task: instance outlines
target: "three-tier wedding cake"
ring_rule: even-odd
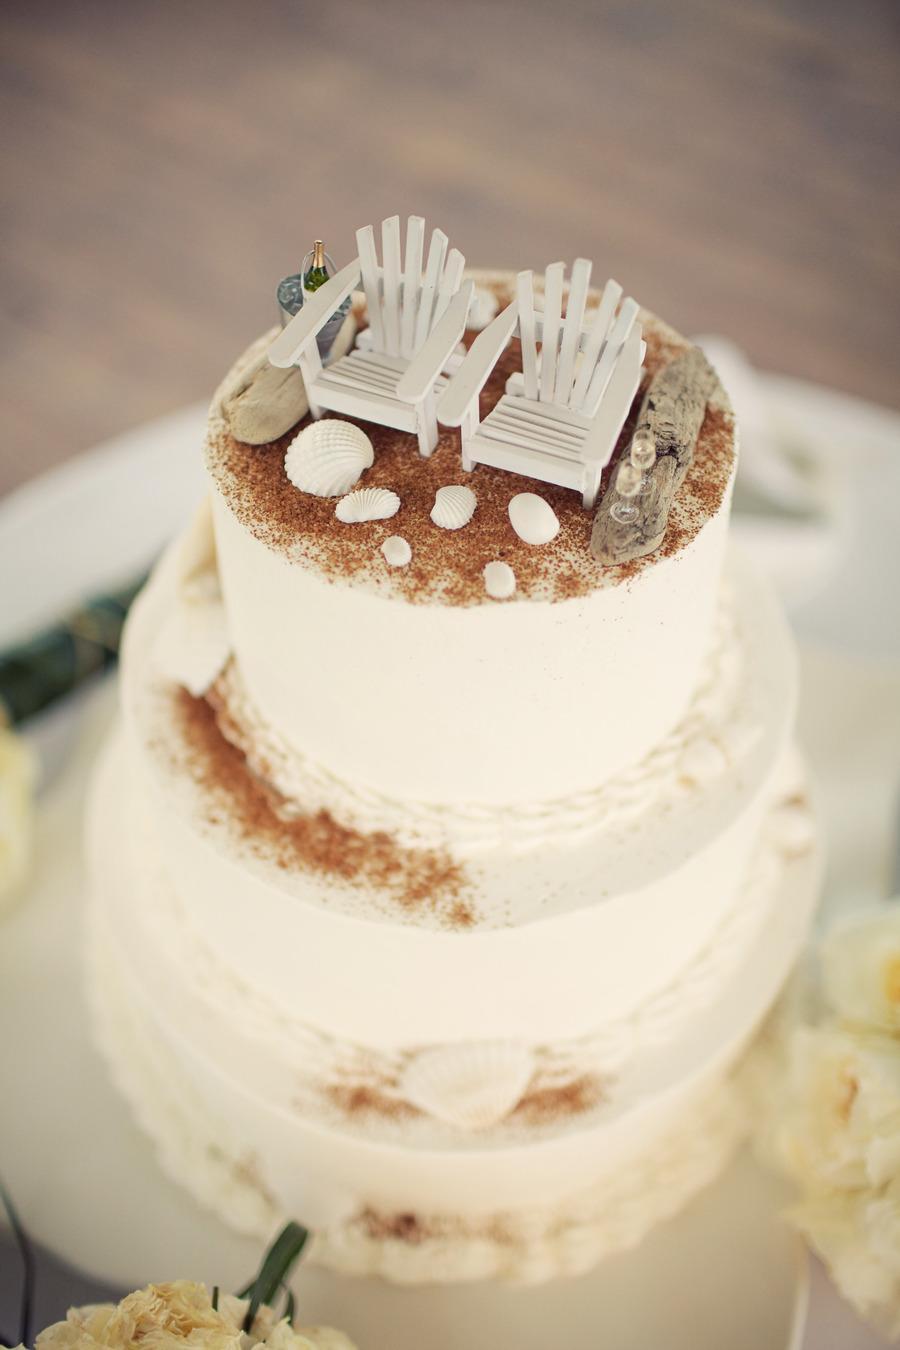
[[[99,769],[90,812],[91,988],[98,1034],[119,1084],[170,1173],[235,1226],[265,1235],[283,1215],[314,1228],[313,1257],[336,1268],[415,1282],[502,1275],[531,1280],[577,1271],[638,1239],[717,1173],[743,1131],[733,1070],[800,950],[816,895],[818,858],[801,769],[791,748],[796,683],[791,638],[769,589],[728,547],[729,506],[737,452],[733,414],[715,383],[659,548],[621,562],[602,562],[591,552],[592,515],[577,492],[483,464],[464,472],[457,432],[442,426],[435,453],[423,457],[413,435],[356,418],[304,460],[298,420],[261,445],[239,439],[250,395],[264,421],[304,394],[297,369],[277,375],[264,359],[272,332],[242,355],[212,402],[206,448],[209,500],[164,557],[130,617],[122,660],[122,716]],[[603,483],[607,490],[652,383],[690,344],[644,310],[642,381]],[[482,412],[496,405],[523,358],[515,339],[502,354],[482,393]],[[513,277],[479,275],[480,295],[502,307],[515,297]],[[340,341],[367,325],[365,302],[358,295]]]

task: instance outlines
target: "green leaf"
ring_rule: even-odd
[[[308,1230],[291,1220],[280,1232],[265,1255],[255,1279],[238,1295],[242,1298],[249,1298],[250,1302],[243,1324],[243,1330],[249,1333],[260,1307],[273,1301],[280,1287],[287,1279],[309,1237]]]

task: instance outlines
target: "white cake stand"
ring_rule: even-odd
[[[48,769],[41,801],[38,870],[21,906],[0,922],[0,1081],[5,1088],[0,1123],[0,1161],[33,1237],[96,1279],[131,1286],[153,1279],[188,1277],[236,1288],[257,1266],[259,1247],[227,1230],[161,1175],[147,1140],[135,1129],[90,1042],[81,983],[81,808],[90,761],[114,708],[114,689],[109,681],[45,720],[34,731]],[[535,1347],[694,1350],[796,1350],[802,1344],[808,1284],[801,1246],[778,1217],[779,1189],[744,1156],[679,1217],[656,1230],[636,1251],[619,1255],[581,1279],[523,1291],[490,1285],[404,1290],[303,1269],[297,1280],[303,1319],[341,1324],[368,1350]],[[0,643],[138,571],[184,520],[204,489],[199,453],[205,414],[201,406],[148,426],[27,486],[0,506],[0,576],[17,578],[16,593],[4,595]],[[900,632],[887,637],[876,613],[889,591],[879,591],[886,563],[850,546],[856,583],[846,559],[829,605],[816,600],[798,615],[800,630],[816,638],[803,655],[809,680],[802,707],[802,728],[823,788],[833,862],[828,906],[883,894],[900,733],[892,714],[900,688]],[[774,379],[766,384],[787,419],[808,431],[818,418],[823,438],[865,453],[879,483],[857,514],[866,523],[880,502],[900,500],[900,418],[820,391]],[[819,1280],[813,1303],[809,1345],[824,1350],[864,1350],[879,1343],[858,1327]],[[858,709],[858,725],[836,728],[833,712],[840,694],[842,707]],[[887,559],[888,585],[899,569]]]

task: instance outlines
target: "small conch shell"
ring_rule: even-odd
[[[387,519],[395,515],[400,508],[400,498],[395,492],[379,487],[359,489],[340,499],[335,508],[335,517],[343,523],[356,523]]]
[[[475,494],[470,488],[459,485],[449,485],[438,489],[430,515],[433,523],[442,528],[450,530],[460,529],[469,523],[474,513],[477,502]]]
[[[512,568],[505,562],[497,560],[484,565],[483,573],[486,592],[492,599],[508,599],[513,595],[516,589],[516,579]]]
[[[473,1131],[490,1128],[508,1116],[524,1095],[535,1069],[531,1051],[515,1042],[497,1041],[428,1048],[418,1052],[406,1067],[400,1088],[406,1100],[431,1116],[461,1129]]]
[[[401,536],[394,535],[387,538],[381,546],[381,552],[390,566],[395,567],[402,567],[408,565],[412,556],[412,550],[407,540]]]
[[[531,545],[540,545],[551,541],[560,530],[560,523],[553,509],[545,499],[537,494],[528,492],[515,495],[509,503],[508,512],[510,521],[514,530],[521,540]]]
[[[374,451],[368,436],[357,426],[341,419],[323,419],[310,423],[290,442],[285,455],[285,471],[292,484],[300,490],[321,497],[343,496],[351,490],[364,472],[374,462]]]

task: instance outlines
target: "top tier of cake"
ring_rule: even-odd
[[[433,457],[422,459],[413,436],[365,423],[376,457],[358,486],[391,488],[402,502],[393,519],[344,525],[335,517],[335,500],[297,491],[284,472],[284,452],[298,428],[268,445],[249,447],[232,437],[223,404],[248,366],[258,361],[269,334],[240,358],[213,400],[207,448],[218,560],[232,646],[252,711],[302,756],[338,778],[397,802],[493,805],[550,800],[599,785],[638,761],[678,723],[689,703],[711,640],[722,566],[735,455],[734,422],[721,387],[710,399],[689,472],[676,497],[663,545],[654,555],[619,566],[602,566],[590,553],[591,517],[576,493],[480,465],[469,475],[462,470],[458,434],[444,429]],[[519,540],[508,518],[511,497],[537,491],[555,510],[561,529],[551,542],[536,547]],[[689,345],[654,316],[640,315],[647,346],[644,380],[611,465],[627,442],[648,380]],[[429,519],[437,488],[463,482],[478,497],[474,517],[462,530],[442,530]],[[494,559],[509,563],[516,577],[516,593],[506,601],[491,600],[485,592],[483,568]],[[483,393],[483,412],[497,401],[519,355],[513,342]],[[390,568],[380,548],[389,535],[401,535],[413,549],[409,566]],[[490,283],[504,303],[514,278],[495,275]]]

